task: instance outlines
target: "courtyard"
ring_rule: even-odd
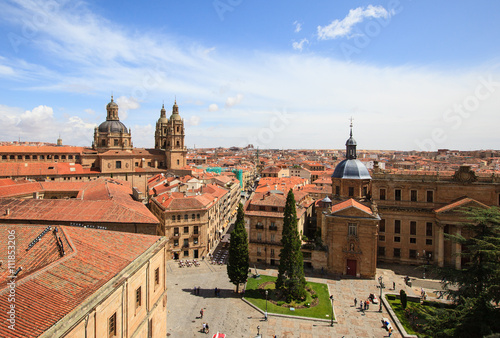
[[[382,317],[390,317],[385,309],[379,314],[379,304],[371,304],[369,310],[362,312],[359,307],[354,307],[354,298],[365,301],[371,292],[379,296],[380,291],[376,280],[351,279],[332,279],[317,277],[307,277],[308,281],[327,284],[330,293],[334,298],[334,308],[336,321],[332,328],[329,321],[316,321],[270,315],[266,322],[263,314],[243,301],[240,296],[234,293],[234,285],[228,281],[225,265],[213,265],[203,260],[200,265],[180,268],[175,261],[167,262],[168,309],[167,330],[169,337],[186,337],[209,336],[219,331],[231,337],[255,337],[258,332],[264,337],[299,337],[303,338],[336,337],[383,337],[389,335],[381,324]],[[430,295],[440,284],[433,280],[418,278],[419,271],[411,267],[401,270],[387,266],[377,269],[377,276],[383,276],[386,287],[383,292],[392,292],[392,282],[396,283],[397,293],[402,287],[410,295],[418,295],[423,287]],[[277,276],[277,269],[259,269],[257,273],[264,275]],[[410,288],[405,284],[403,278],[406,274],[412,277],[413,284]],[[202,333],[202,322],[209,323],[210,335]],[[400,337],[399,332],[395,331],[391,337]],[[218,296],[215,295],[215,287],[221,290]],[[200,311],[203,307],[204,311],[203,319],[200,318]],[[198,294],[193,291],[195,287],[201,288]]]

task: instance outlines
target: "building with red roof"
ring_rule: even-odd
[[[124,337],[141,336],[166,337],[166,306],[166,238],[160,237],[46,224],[9,224],[0,227],[1,237],[14,239],[16,248],[15,253],[3,262],[4,266],[0,273],[0,337],[101,337],[120,336]],[[0,251],[8,252],[8,240],[0,241]]]

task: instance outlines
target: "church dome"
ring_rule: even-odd
[[[371,179],[369,172],[365,165],[360,161],[356,159],[345,159],[337,165],[331,178],[354,179]]]
[[[111,101],[107,104],[106,108],[107,106],[107,109],[112,108],[118,108],[118,106],[116,102],[114,102],[113,97],[112,95]]]
[[[357,144],[355,140],[352,136],[352,134],[348,140],[347,140],[345,145],[348,146],[356,146]]]
[[[162,105],[162,106],[160,117],[158,120],[158,123],[168,123],[168,118],[166,116],[166,111],[164,107],[164,105]]]
[[[121,122],[117,120],[110,120],[104,122],[100,124],[98,128],[99,132],[103,132],[107,134],[108,130],[113,133],[120,133],[118,132],[128,133],[127,127]]]
[[[173,107],[171,117],[170,115],[170,120],[182,120],[181,116],[179,114],[178,110],[178,106],[175,99],[175,101]]]

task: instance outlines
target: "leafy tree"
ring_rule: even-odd
[[[494,206],[490,208],[472,208],[462,210],[469,222],[462,224],[463,233],[469,235],[467,239],[460,235],[446,235],[447,239],[462,245],[463,251],[458,255],[466,259],[461,270],[450,268],[437,268],[442,281],[448,295],[458,307],[430,320],[427,326],[434,329],[435,336],[480,337],[500,331],[500,310],[492,304],[500,302],[500,210]]]
[[[288,302],[305,298],[306,294],[305,285],[305,281],[303,265],[303,256],[301,250],[301,242],[298,230],[294,194],[290,188],[287,198],[285,208],[282,235],[282,248],[280,252],[280,263],[278,271],[278,277],[276,282],[276,286],[285,296]]]
[[[239,293],[239,284],[247,281],[249,266],[248,236],[244,224],[244,215],[243,206],[240,202],[238,209],[237,216],[234,229],[231,234],[229,246],[229,256],[227,268],[227,271],[230,281],[237,286],[236,292]]]
[[[401,289],[400,292],[400,299],[401,305],[404,311],[405,308],[406,310],[407,304],[407,295],[405,291]]]

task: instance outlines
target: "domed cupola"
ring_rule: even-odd
[[[178,106],[175,99],[174,104],[172,110],[172,115],[170,116],[170,120],[182,120],[182,119],[179,114]]]
[[[94,136],[94,141],[93,148],[101,151],[105,151],[111,149],[132,149],[133,146],[131,140],[131,132],[123,123],[119,121],[118,108],[117,103],[113,101],[113,96],[111,96],[111,101],[106,106],[107,114],[106,121],[100,124],[98,128],[95,129]]]
[[[350,132],[350,136],[346,143],[346,159],[339,163],[336,167],[332,176],[332,178],[353,179],[371,179],[369,172],[365,165],[360,161],[357,158],[356,148],[357,144],[352,135],[352,121],[351,119]]]

